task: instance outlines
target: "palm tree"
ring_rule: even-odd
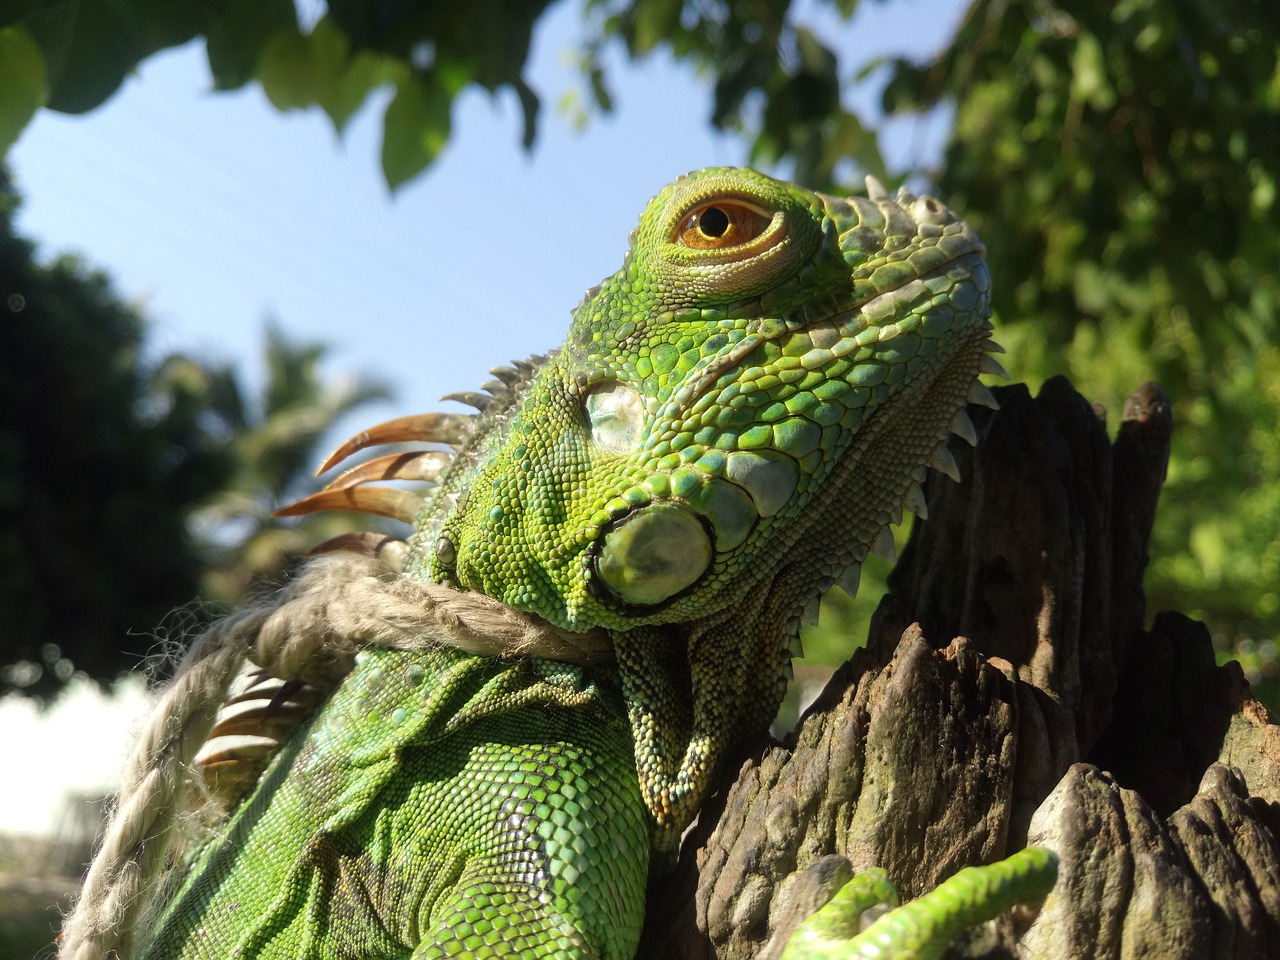
[[[391,391],[384,383],[352,374],[325,381],[318,370],[328,348],[323,343],[290,341],[274,322],[267,322],[265,334],[266,378],[258,398],[250,398],[236,369],[228,364],[205,366],[210,408],[227,436],[236,466],[228,484],[191,515],[196,537],[205,544],[209,558],[202,590],[208,599],[236,602],[256,583],[280,579],[292,559],[326,538],[364,526],[354,514],[322,513],[283,523],[271,515],[281,506],[319,488],[311,474],[320,459],[320,444],[340,417],[368,403],[390,399]]]

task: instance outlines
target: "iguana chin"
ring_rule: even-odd
[[[289,738],[223,827],[192,856],[190,872],[145,933],[142,957],[631,956],[636,948],[652,851],[659,866],[670,860],[729,747],[773,719],[799,648],[799,625],[834,583],[853,593],[867,552],[893,552],[889,525],[925,507],[920,488],[929,466],[956,475],[944,442],[950,432],[974,440],[965,402],[993,403],[977,375],[995,372],[983,247],[969,227],[933,198],[889,194],[869,178],[867,198],[826,196],[743,169],[712,168],[681,177],[650,201],[620,271],[586,293],[559,351],[496,371],[482,393],[455,394],[479,415],[430,414],[394,420],[353,437],[321,469],[375,444],[421,441],[455,448],[390,454],[360,464],[282,514],[349,508],[399,518],[415,526],[406,543],[347,537],[340,543],[396,560],[404,584],[437,584],[485,595],[566,632],[607,634],[616,662],[602,666],[560,663],[543,657],[478,657],[446,646],[432,651],[368,648],[317,714]],[[406,479],[435,484],[425,497],[370,482]],[[1019,861],[1011,889],[1049,869]]]

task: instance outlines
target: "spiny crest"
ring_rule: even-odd
[[[486,435],[501,427],[522,398],[535,373],[551,357],[537,354],[526,360],[512,360],[512,365],[490,368],[495,379],[482,383],[480,390],[451,393],[441,398],[473,406],[478,414],[427,413],[398,417],[361,431],[340,444],[316,470],[319,476],[360,451],[376,446],[404,443],[430,443],[453,448],[404,451],[376,456],[344,471],[319,491],[279,509],[274,516],[290,517],[332,510],[364,512],[414,525],[428,500],[424,495],[396,487],[370,486],[381,481],[414,481],[431,488],[441,484],[450,471],[469,460],[468,455]],[[343,549],[380,557],[397,569],[402,565],[407,548],[405,541],[388,535],[367,533],[346,533],[320,543],[310,551],[312,555]]]
[[[928,518],[928,507],[923,485],[930,467],[957,483],[962,479],[959,468],[948,447],[948,437],[954,433],[971,446],[976,446],[978,438],[973,424],[964,408],[959,408],[947,429],[938,435],[928,463],[911,471],[912,479],[890,521],[874,537],[868,551],[892,562],[896,561],[896,547],[891,527],[900,523],[905,510],[923,520]],[[856,595],[860,583],[861,561],[847,565],[835,578],[825,577],[818,582],[816,591],[806,602],[797,617],[787,625],[788,651],[792,657],[803,657],[800,635],[800,622],[817,625],[822,597],[831,586],[838,584],[851,597]],[[874,201],[892,201],[903,207],[915,206],[920,200],[904,186],[893,199],[878,178],[868,175],[866,181],[868,198]],[[1009,375],[1003,366],[991,355],[1005,352],[1004,348],[989,337],[983,344],[983,354],[979,362],[979,374],[989,374],[1008,380]],[[966,398],[967,402],[995,410],[1000,407],[988,387],[976,378],[969,385]],[[989,335],[994,327],[987,321],[984,327]]]
[[[954,457],[948,448],[949,436],[956,435],[975,448],[979,437],[964,407],[956,412],[948,428],[935,437],[936,443],[927,465],[922,465],[911,471],[911,481],[889,522],[876,533],[866,553],[876,554],[892,563],[897,559],[896,545],[891,527],[900,524],[906,511],[925,521],[928,517],[928,507],[923,485],[930,467],[957,483],[961,481],[961,473]],[[800,633],[801,624],[818,625],[821,600],[832,585],[839,585],[851,598],[856,596],[860,584],[861,561],[849,564],[835,577],[822,577],[816,585],[816,590],[786,629],[787,650],[792,658],[804,656]],[[979,373],[1009,379],[1007,371],[992,355],[1006,352],[1002,346],[989,338],[993,326],[988,320],[984,326],[989,336],[982,344],[983,354],[979,362]],[[999,405],[988,387],[976,378],[969,384],[966,402],[998,411]],[[889,199],[887,191],[875,178],[867,176],[868,195],[873,199]],[[897,203],[911,203],[916,199],[903,188],[899,193]]]
[[[211,798],[224,808],[229,808],[258,781],[268,762],[294,729],[311,717],[324,697],[323,692],[299,680],[280,680],[257,668],[245,673],[234,683],[227,699],[219,709],[213,726],[204,744],[193,759],[193,766],[200,775]]]

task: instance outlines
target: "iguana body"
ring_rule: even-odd
[[[414,440],[449,443],[457,453],[392,454],[355,468],[291,510],[364,509],[415,523],[402,563],[404,577],[476,591],[570,631],[607,630],[617,664],[594,669],[479,658],[457,652],[365,654],[310,726],[295,734],[224,828],[205,845],[151,938],[147,957],[271,956],[629,955],[634,951],[651,851],[639,838],[646,831],[659,865],[671,857],[729,746],[770,722],[784,691],[803,616],[835,582],[855,591],[860,563],[906,508],[924,511],[919,486],[929,465],[955,471],[942,443],[950,431],[973,434],[962,411],[967,398],[990,400],[975,376],[989,368],[988,280],[980,243],[966,225],[930,197],[830,198],[744,170],[710,169],[677,180],[649,203],[621,271],[586,294],[561,351],[498,374],[487,395],[462,395],[483,412],[403,418],[353,438],[326,465],[370,444]],[[425,500],[367,482],[407,477],[437,484]],[[555,786],[530,795],[526,774],[535,769]],[[557,797],[571,797],[575,809],[552,810]]]
[[[506,660],[446,650],[425,653],[366,649],[340,689],[286,747],[261,783],[196,859],[194,870],[160,917],[142,957],[379,958],[466,956],[499,945],[522,957],[631,957],[640,932],[649,855],[649,826],[638,794],[625,714],[614,685],[596,683],[585,669],[528,657]]]

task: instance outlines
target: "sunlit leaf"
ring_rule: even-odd
[[[644,55],[653,49],[657,44],[670,37],[680,18],[682,7],[680,0],[637,0],[633,7],[634,15],[634,35],[633,52],[638,55]]]
[[[257,78],[267,98],[276,109],[283,111],[305,108],[314,102],[314,80],[311,69],[310,42],[295,26],[279,28],[264,45],[257,69]]]
[[[1072,59],[1071,88],[1072,96],[1087,102],[1096,109],[1107,110],[1114,104],[1115,96],[1108,80],[1102,47],[1092,34],[1082,33],[1078,38]]]
[[[46,97],[46,80],[44,60],[39,49],[24,27],[14,26],[0,29],[0,157],[13,144]]]
[[[384,116],[384,132],[381,157],[384,177],[393,190],[417,175],[432,162],[447,142],[450,130],[450,116],[451,100],[431,77],[414,75],[401,82]]]
[[[22,22],[41,49],[46,65],[47,107],[63,112],[80,113],[93,109],[110,97],[141,60],[160,50],[186,43],[202,30],[202,15],[198,5],[182,3],[104,2],[98,0],[65,0],[32,6]]]

